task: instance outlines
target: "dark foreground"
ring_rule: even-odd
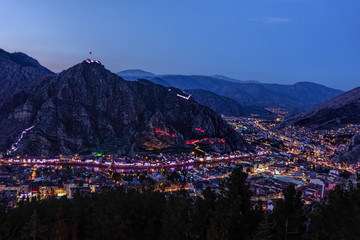
[[[0,239],[171,239],[251,239],[255,240],[264,239],[358,239],[360,232],[360,190],[356,189],[345,191],[340,187],[336,188],[324,202],[313,205],[304,205],[300,197],[302,193],[297,193],[292,185],[284,190],[284,199],[280,199],[272,212],[262,212],[262,202],[254,203],[250,201],[251,194],[246,180],[247,176],[241,169],[236,169],[224,184],[220,192],[216,193],[207,188],[204,192],[203,198],[190,198],[185,191],[179,191],[174,194],[168,194],[147,190],[104,189],[102,193],[85,196],[77,195],[72,199],[63,198],[59,200],[54,198],[41,201],[34,200],[29,203],[22,203],[19,207],[7,212],[2,209],[0,213]]]

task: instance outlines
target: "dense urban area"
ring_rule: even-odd
[[[302,127],[289,126],[284,128],[276,128],[287,113],[280,109],[268,109],[278,116],[273,120],[263,119],[255,115],[251,117],[222,117],[254,147],[252,152],[237,152],[222,154],[207,152],[202,149],[201,139],[193,140],[187,143],[194,145],[193,151],[185,153],[142,153],[131,158],[112,154],[97,153],[87,156],[80,155],[48,157],[17,156],[11,152],[1,154],[0,177],[0,197],[1,205],[7,209],[16,208],[20,203],[41,200],[51,197],[62,197],[73,198],[74,194],[88,195],[101,192],[105,189],[116,188],[122,186],[126,189],[134,189],[141,190],[148,189],[160,191],[170,195],[180,190],[186,190],[191,197],[203,197],[203,191],[208,187],[219,194],[224,181],[236,167],[240,166],[248,175],[247,179],[252,195],[251,199],[253,203],[261,201],[263,210],[273,210],[277,199],[282,198],[284,189],[293,184],[306,204],[322,201],[338,184],[349,190],[357,185],[357,176],[358,164],[335,163],[331,158],[344,149],[353,135],[359,131],[360,125],[351,125],[335,130],[319,130],[315,131]],[[21,134],[20,139],[26,133],[27,129]],[[222,141],[220,138],[209,141]]]

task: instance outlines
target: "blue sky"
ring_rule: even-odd
[[[42,64],[52,70],[58,72],[74,65],[88,57],[89,51],[93,51],[95,58],[100,60],[110,71],[117,72],[121,70],[137,68],[160,74],[194,74],[205,75],[220,74],[243,80],[256,80],[266,83],[292,84],[301,81],[311,81],[344,90],[360,86],[360,0],[174,0],[109,0],[105,1],[81,0],[72,1],[2,0],[0,4],[0,47],[9,52],[22,51],[35,58]]]

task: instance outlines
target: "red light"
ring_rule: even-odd
[[[161,131],[160,128],[156,128],[155,131],[155,132],[160,133],[167,135],[171,135],[170,134],[164,131]]]
[[[204,132],[206,131],[201,128],[198,128],[196,127],[195,130],[197,131]]]

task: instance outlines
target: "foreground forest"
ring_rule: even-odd
[[[0,239],[74,239],[193,239],[247,239],[251,240],[284,239],[288,240],[299,239],[359,239],[360,233],[360,189],[347,191],[338,186],[322,203],[310,205],[304,205],[301,199],[301,193],[296,191],[293,185],[284,190],[284,198],[277,201],[276,206],[272,212],[263,212],[260,202],[254,205],[250,200],[251,194],[248,183],[246,182],[247,174],[237,167],[233,172],[228,180],[224,182],[221,193],[217,194],[208,188],[204,191],[203,198],[192,199],[184,190],[170,196],[160,192],[150,191],[125,190],[124,188],[104,190],[101,194],[86,196],[77,195],[72,199],[63,198],[59,200],[54,198],[43,201],[34,201],[7,212],[0,210]]]

